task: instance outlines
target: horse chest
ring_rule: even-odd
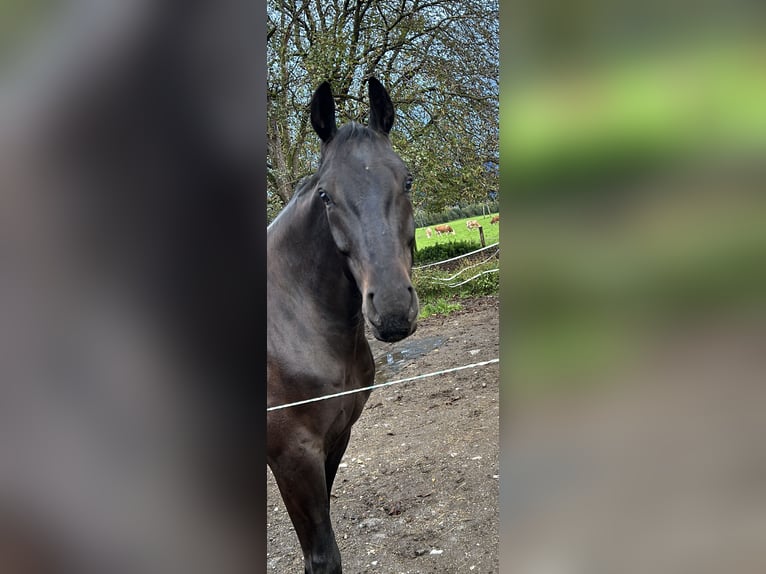
[[[309,399],[319,398],[372,385],[374,381],[374,365],[366,340],[362,351],[341,361],[338,355],[326,349],[324,353],[314,354],[310,362],[296,362],[294,357],[269,355],[268,382],[268,404],[271,406]],[[278,435],[288,429],[301,428],[326,444],[331,444],[346,433],[360,416],[369,395],[369,391],[362,391],[338,397],[326,398],[298,407],[270,413],[269,428]],[[274,443],[280,443],[278,438]]]
[[[374,384],[374,364],[369,346],[365,338],[351,343],[328,343],[309,345],[304,340],[282,345],[270,344],[267,352],[269,367],[268,381],[269,395],[289,391],[289,400],[302,400],[360,388]]]

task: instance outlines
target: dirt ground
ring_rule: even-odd
[[[353,428],[351,441],[336,478],[331,504],[331,514],[346,573],[422,574],[460,572],[488,574],[499,572],[498,550],[499,442],[499,367],[496,363],[374,390],[361,417]],[[405,378],[497,358],[499,354],[499,298],[485,297],[465,302],[462,310],[445,317],[430,317],[420,321],[416,334],[394,345],[371,340],[373,354],[379,367],[376,383]],[[298,541],[271,474],[268,470],[267,563],[268,572],[297,573],[304,570]]]

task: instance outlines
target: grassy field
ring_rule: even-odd
[[[453,241],[472,241],[476,243],[478,248],[480,242],[479,231],[475,229],[469,230],[466,226],[467,221],[475,219],[482,226],[487,246],[499,240],[499,224],[490,225],[491,217],[498,214],[490,214],[492,215],[474,217],[455,220],[447,223],[455,231],[454,235],[450,234],[438,236],[434,231],[431,238],[426,237],[426,227],[416,229],[416,245],[421,248],[441,243]]]
[[[462,308],[461,299],[499,293],[499,275],[495,273],[483,275],[457,287],[451,287],[481,272],[497,268],[500,260],[494,259],[479,265],[463,259],[456,268],[452,268],[448,271],[436,266],[414,272],[413,279],[421,301],[421,318],[436,314],[446,315]],[[426,227],[416,229],[416,242],[419,249],[442,243],[458,241],[469,241],[475,243],[478,250],[480,243],[479,231],[475,229],[469,230],[466,225],[467,221],[475,219],[482,226],[487,246],[499,241],[499,224],[490,224],[491,219],[495,214],[491,215],[459,219],[448,222],[456,234],[436,235],[435,231],[429,239],[426,234]]]

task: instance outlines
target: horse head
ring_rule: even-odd
[[[399,341],[414,332],[419,308],[418,298],[411,279],[414,246],[415,226],[410,195],[412,176],[401,158],[394,152],[389,137],[395,114],[393,104],[387,91],[377,79],[368,79],[370,103],[369,125],[365,126],[353,122],[337,128],[335,118],[335,105],[329,83],[325,82],[315,92],[310,105],[312,126],[322,142],[321,160],[314,188],[314,201],[323,203],[331,236],[362,296],[362,312],[377,339],[388,342]]]

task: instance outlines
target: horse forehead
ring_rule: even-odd
[[[399,175],[401,163],[386,157],[370,155],[371,156],[348,156],[335,171],[335,182],[342,187],[348,187],[366,189],[393,189],[398,187]]]
[[[392,171],[403,169],[404,165],[401,159],[394,151],[388,141],[380,138],[350,138],[340,144],[333,155],[335,165],[344,167],[350,171],[377,171],[384,167]]]

